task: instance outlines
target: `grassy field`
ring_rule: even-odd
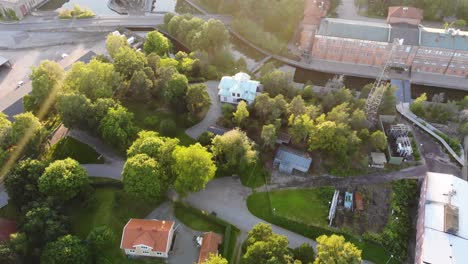
[[[173,120],[176,125],[176,129],[174,134],[167,136],[175,137],[179,139],[181,144],[186,146],[195,143],[195,140],[189,137],[185,132],[186,129],[192,126],[198,122],[193,122],[189,120],[185,114],[177,114],[165,109],[156,109],[149,104],[145,104],[133,102],[123,102],[123,105],[127,108],[133,113],[134,113],[135,123],[137,126],[143,129],[157,131],[159,132],[160,126],[161,121],[166,120]],[[154,122],[149,123],[144,120],[149,117],[154,118]]]
[[[259,187],[265,184],[265,179],[269,178],[269,173],[266,169],[262,167],[262,164],[256,163],[255,165],[247,167],[247,168],[240,172],[240,178],[243,185],[248,187],[255,188]]]
[[[128,259],[120,248],[120,241],[123,228],[130,218],[145,218],[152,210],[158,206],[158,201],[137,200],[127,195],[122,189],[115,187],[97,187],[95,193],[95,199],[86,206],[79,204],[75,204],[67,208],[71,223],[71,232],[84,239],[93,228],[104,225],[109,227],[114,231],[115,237],[114,245],[109,249],[102,252],[109,263],[119,264],[134,263],[164,263],[159,260],[154,258],[134,260]]]
[[[57,160],[64,159],[68,157],[72,158],[76,160],[82,164],[101,164],[105,161],[103,157],[91,147],[90,146],[75,139],[70,137],[65,137],[51,147],[49,151],[48,156],[51,160]]]
[[[232,225],[212,215],[207,214],[207,213],[191,207],[179,203],[175,203],[175,217],[179,220],[185,225],[192,229],[199,231],[212,231],[219,234],[223,235],[224,240],[222,245],[222,249],[220,249],[220,254],[224,256],[230,263],[236,263],[236,241],[239,234],[239,230]]]
[[[347,241],[351,242],[359,248],[363,250],[363,259],[371,261],[378,264],[382,263],[386,263],[390,256],[383,247],[372,242],[365,241],[358,237],[350,234],[340,233],[338,230],[327,228],[328,202],[333,197],[333,188],[327,187],[323,188],[295,190],[289,190],[273,191],[269,193],[264,192],[254,193],[247,198],[247,205],[250,212],[256,216],[269,222],[310,238],[314,239],[323,234],[327,235],[336,234],[343,235]]]

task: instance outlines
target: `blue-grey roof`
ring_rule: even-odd
[[[227,129],[220,127],[215,126],[212,126],[208,127],[207,131],[211,132],[216,135],[223,135],[228,131],[230,130],[228,129]]]
[[[441,48],[449,49],[462,50],[468,51],[468,32],[464,32],[462,31],[458,32],[452,31],[447,31],[444,29],[421,28],[421,46]]]
[[[292,168],[305,172],[307,172],[312,162],[312,160],[306,153],[291,149],[284,146],[282,146],[277,150],[276,154],[275,159],[276,160],[280,161],[282,166],[286,166]]]
[[[389,27],[387,24],[381,23],[358,21],[342,19],[330,18],[325,18],[327,19],[322,19],[318,33],[318,35],[346,38],[365,40],[374,41],[384,42],[388,42],[389,32]]]
[[[248,101],[254,101],[255,97],[256,97],[257,89],[260,83],[257,81],[250,80],[250,76],[248,74],[240,72],[233,76],[224,76],[221,80],[219,86],[220,90],[218,94],[222,96],[229,97],[233,93],[239,93],[241,98]]]

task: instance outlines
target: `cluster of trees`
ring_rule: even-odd
[[[355,247],[352,243],[348,242],[341,236],[334,235],[328,236],[323,235],[317,238],[317,254],[316,256],[313,248],[307,244],[303,244],[296,248],[292,249],[288,248],[289,243],[287,237],[273,233],[271,226],[269,224],[259,223],[252,228],[243,246],[244,254],[241,263],[246,264],[268,263],[297,264],[310,264],[345,263],[356,264],[361,263],[361,250]]]
[[[99,258],[97,252],[109,246],[114,239],[112,231],[106,227],[99,227],[91,232],[85,241],[69,234],[69,222],[64,213],[64,208],[72,201],[78,200],[84,202],[90,199],[90,188],[88,174],[75,160],[69,158],[49,163],[45,161],[26,159],[19,162],[5,178],[5,187],[9,195],[9,202],[19,208],[21,216],[18,233],[13,234],[9,242],[0,245],[0,263],[39,263],[69,263],[90,263],[92,259]]]
[[[468,96],[465,96],[461,101],[446,101],[445,94],[443,93],[435,94],[429,102],[426,93],[424,93],[414,100],[410,106],[411,111],[418,116],[431,122],[446,124],[446,123],[451,122],[458,123],[458,131],[461,138],[468,134]]]
[[[394,0],[390,1],[384,0],[359,0],[358,3],[359,6],[367,6],[369,14],[376,14],[382,16],[386,15],[388,10],[388,6],[398,6],[403,5],[416,7],[422,9],[424,13],[424,18],[430,20],[439,20],[445,17],[449,17],[454,16],[460,19],[468,20],[468,0],[454,1],[449,4],[436,0],[412,0],[406,1]]]

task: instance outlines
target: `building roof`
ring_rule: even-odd
[[[468,220],[468,206],[466,202],[468,199],[468,182],[452,175],[428,172],[427,176],[426,199],[424,221],[424,230],[422,250],[422,261],[429,263],[464,263],[468,258]]]
[[[331,36],[336,37],[356,39],[366,40],[373,41],[388,42],[389,34],[389,25],[382,23],[369,22],[361,21],[351,20],[332,18],[326,18],[322,19],[318,33],[318,35]]]
[[[219,85],[219,95],[229,97],[233,93],[239,93],[241,98],[249,101],[253,101],[256,97],[257,89],[260,83],[258,81],[250,80],[250,77],[247,73],[240,72],[233,76],[223,76]]]
[[[403,39],[403,44],[405,45],[409,45],[418,46],[419,44],[419,31],[418,27],[409,26],[405,24],[397,24],[391,26],[390,43],[391,41],[392,43],[395,38],[399,39]]]
[[[420,29],[421,37],[420,42],[421,46],[442,48],[447,49],[463,50],[468,51],[468,31],[462,31],[450,28],[446,30],[444,29],[440,29],[421,27]]]
[[[387,23],[391,24],[396,23],[406,23],[411,24],[416,26],[420,24],[423,18],[423,10],[417,8],[411,7],[397,6],[393,6],[388,9]]]
[[[138,245],[144,245],[150,247],[152,251],[167,252],[168,250],[168,243],[170,232],[174,225],[173,221],[162,221],[154,219],[149,220],[145,219],[130,219],[124,228],[120,247],[123,249],[134,249]]]
[[[210,254],[218,254],[218,248],[221,243],[222,243],[222,236],[218,234],[212,232],[208,232],[203,235],[203,237],[202,244],[200,249],[200,253],[198,261],[199,264],[201,264],[207,260]]]
[[[300,151],[284,146],[280,146],[277,151],[276,154],[275,159],[276,159],[280,160],[282,165],[294,168],[302,169],[304,171],[308,171],[310,166],[312,162],[312,159],[307,153]]]
[[[373,163],[378,164],[385,164],[387,161],[385,154],[381,152],[371,152],[371,158]]]
[[[4,64],[8,63],[9,61],[7,58],[0,56],[0,66],[2,66]]]
[[[3,241],[9,240],[11,234],[15,233],[17,230],[17,226],[15,221],[8,220],[3,218],[0,218],[0,242]]]
[[[216,135],[223,135],[227,132],[231,130],[232,129],[229,129],[217,126],[211,126],[209,127],[208,127],[207,131],[211,132]]]

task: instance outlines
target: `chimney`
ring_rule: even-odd
[[[403,7],[403,12],[406,13],[408,12],[408,7]]]

